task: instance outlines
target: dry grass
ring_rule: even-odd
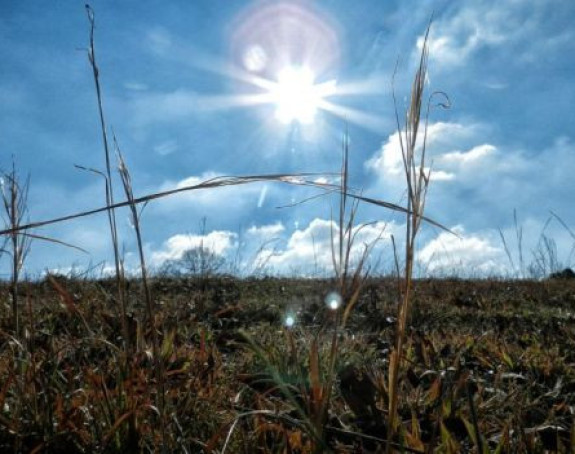
[[[423,42],[419,66],[412,85],[410,105],[406,115],[404,126],[400,123],[394,91],[394,100],[396,107],[396,117],[407,188],[407,203],[405,249],[405,268],[402,282],[400,282],[400,299],[397,318],[398,322],[394,348],[391,353],[389,376],[389,390],[390,394],[389,403],[388,440],[393,440],[397,431],[396,423],[399,395],[399,372],[403,357],[403,349],[411,298],[410,294],[412,285],[413,269],[415,258],[416,240],[423,218],[428,188],[430,182],[431,170],[426,167],[426,142],[429,113],[433,97],[441,93],[436,92],[431,94],[427,103],[427,112],[424,119],[423,141],[420,137],[420,125],[425,96],[425,86],[427,78],[428,44],[428,39],[431,23],[430,21]],[[422,142],[420,154],[417,153],[419,142]],[[391,452],[391,446],[388,442],[386,452]]]
[[[334,314],[322,301],[331,285],[330,281],[262,280],[230,281],[210,279],[209,288],[229,288],[227,295],[208,302],[204,321],[197,318],[188,298],[197,281],[153,279],[150,292],[162,297],[162,309],[156,315],[157,328],[164,338],[159,350],[165,365],[166,431],[163,444],[156,402],[158,387],[150,348],[127,359],[118,340],[122,329],[113,305],[103,297],[115,287],[114,281],[79,281],[56,278],[37,284],[24,283],[30,303],[21,320],[28,334],[22,343],[9,334],[11,319],[2,320],[0,351],[0,450],[28,452],[153,452],[164,446],[170,452],[252,453],[257,452],[314,452],[319,442],[314,425],[330,365],[331,333],[317,334],[317,322],[322,319],[331,326]],[[483,445],[499,452],[542,452],[546,449],[569,453],[573,419],[568,409],[575,404],[575,348],[574,315],[568,313],[575,299],[575,287],[571,282],[415,281],[413,295],[416,310],[407,326],[400,391],[397,449],[402,444],[406,452],[473,452],[479,432]],[[389,351],[395,339],[395,280],[368,279],[345,329],[339,332],[337,364],[326,419],[321,428],[323,452],[375,452],[385,446],[389,389],[387,383]],[[296,294],[309,296],[298,315],[300,324],[290,330],[281,328],[283,316]],[[134,319],[133,329],[143,346],[151,337],[144,320]],[[146,305],[137,293],[128,296],[129,313]],[[25,367],[19,373],[17,357]]]

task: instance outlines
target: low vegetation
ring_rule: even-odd
[[[391,446],[409,452],[478,452],[557,452],[572,452],[574,427],[572,410],[575,403],[575,281],[558,280],[539,282],[439,280],[416,280],[413,285],[413,313],[407,323],[404,356],[398,377],[399,428]],[[165,451],[170,452],[316,452],[319,443],[309,425],[321,398],[336,314],[324,302],[337,283],[330,280],[235,279],[219,276],[208,280],[155,278],[150,287],[159,307],[154,324],[163,339],[159,350],[165,367]],[[71,279],[53,276],[40,283],[23,283],[20,296],[27,302],[22,315],[23,339],[14,338],[11,318],[3,317],[0,347],[0,452],[158,452],[162,438],[156,395],[158,391],[149,329],[135,316],[146,308],[139,289],[141,281],[129,281],[127,300],[129,328],[138,352],[128,359],[120,346],[122,329],[113,298],[115,282]],[[387,431],[389,355],[395,339],[397,288],[395,279],[367,279],[347,327],[337,330],[338,349],[334,380],[323,430],[321,450],[344,453],[375,452],[384,447]],[[288,313],[296,318],[293,327],[284,326]],[[5,284],[1,290],[4,303],[11,287]]]

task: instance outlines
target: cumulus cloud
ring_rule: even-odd
[[[228,259],[230,263],[237,261],[237,273],[267,273],[281,275],[290,275],[296,272],[303,275],[331,274],[333,270],[332,247],[332,234],[336,251],[338,246],[338,229],[336,223],[330,220],[315,218],[305,227],[288,232],[282,223],[255,225],[251,227],[241,236],[235,232],[224,230],[215,230],[202,235],[178,234],[171,236],[158,248],[149,250],[151,264],[158,267],[167,260],[180,258],[185,250],[202,245],[215,253]],[[356,261],[361,255],[367,245],[374,245],[370,264],[375,264],[384,247],[390,243],[386,241],[393,232],[398,233],[398,225],[379,222],[373,224],[359,225],[354,229],[355,241],[351,253],[352,260]]]
[[[436,275],[436,274],[453,273],[457,275],[481,276],[490,275],[500,275],[507,271],[505,253],[492,237],[492,233],[480,233],[466,234],[462,226],[456,226],[453,230],[459,237],[447,232],[442,232],[430,241],[418,252],[417,259],[425,274]]]
[[[269,261],[269,264],[274,270],[285,273],[295,270],[305,273],[316,272],[328,272],[333,269],[332,238],[336,252],[338,248],[338,227],[334,221],[319,218],[315,218],[305,228],[295,229],[286,241],[285,247],[279,249]],[[378,241],[373,255],[375,258],[382,248],[384,239],[388,239],[395,226],[380,222],[372,224],[356,226],[354,230],[355,240],[351,252],[351,257],[356,260],[361,256],[366,246]]]
[[[311,264],[316,264],[323,269],[331,266],[331,244],[330,240],[332,231],[335,227],[335,223],[331,221],[320,219],[314,219],[305,229],[296,229],[287,241],[286,247],[271,261],[272,265],[281,269],[292,268],[306,268]]]
[[[543,193],[551,194],[564,192],[565,181],[570,181],[568,174],[575,170],[575,165],[567,155],[575,151],[575,145],[567,138],[558,138],[555,143],[544,149],[536,152],[510,146],[485,142],[485,135],[489,135],[489,127],[476,123],[448,123],[438,122],[429,125],[426,157],[432,168],[432,180],[440,184],[431,185],[431,190],[443,199],[443,204],[458,205],[462,208],[470,206],[470,202],[477,201],[491,205],[494,200],[509,213],[530,201],[532,209],[533,195],[544,197]],[[388,194],[388,199],[395,200],[400,199],[405,186],[400,146],[398,133],[393,133],[365,165],[368,171],[376,175],[377,179],[375,190]],[[531,184],[535,175],[539,185]],[[559,198],[554,197],[555,202],[559,202]]]
[[[430,173],[430,177],[431,181],[450,181],[455,179],[455,174],[442,170],[434,170]],[[426,168],[425,171],[429,173],[430,168]]]
[[[459,151],[455,151],[443,154],[440,158],[441,162],[447,164],[452,163],[462,165],[464,165],[479,161],[483,158],[496,152],[496,147],[492,145],[488,144],[484,144],[472,148],[472,149],[466,152]]]
[[[566,267],[572,267],[575,259],[575,242],[571,233],[555,217],[539,218],[518,216],[517,225],[508,225],[500,229],[490,228],[473,231],[458,225],[451,229],[459,236],[443,232],[426,241],[417,254],[417,260],[422,274],[431,276],[452,275],[467,277],[504,276],[502,277],[539,278],[546,277],[552,272],[561,270]]]
[[[466,152],[458,151],[459,147],[473,142],[485,128],[479,124],[473,124],[465,125],[460,123],[438,122],[429,125],[427,133],[426,152],[428,161],[433,163],[432,167],[431,178],[437,181],[450,181],[457,178],[457,171],[468,164],[481,161],[482,158],[495,150],[495,146],[488,144],[483,144],[475,147]],[[399,133],[395,131],[388,139],[374,156],[366,162],[367,169],[379,175],[380,179],[394,185],[404,181],[403,163]],[[422,142],[421,138],[417,152],[421,152]]]
[[[277,237],[285,231],[285,227],[282,223],[278,221],[277,223],[259,226],[252,226],[248,229],[246,233],[252,238],[264,240],[269,240]]]
[[[153,265],[158,266],[168,260],[178,259],[182,257],[183,253],[187,250],[199,247],[201,246],[220,256],[225,255],[234,245],[237,235],[236,233],[228,231],[220,231],[216,230],[204,235],[188,234],[179,234],[172,236],[165,241],[160,249],[152,252],[150,258]]]
[[[461,241],[444,235],[425,249],[423,256],[424,261],[441,252],[440,244],[446,243],[451,259],[441,259],[436,266],[445,267],[457,262],[479,273],[496,272],[501,262],[498,258],[501,251],[495,246],[499,240],[498,229],[513,230],[513,210],[526,219],[547,219],[551,210],[565,217],[567,225],[572,225],[573,219],[570,201],[575,190],[572,177],[575,172],[575,162],[572,158],[575,152],[575,144],[568,137],[559,137],[547,146],[533,151],[506,143],[487,143],[484,136],[489,135],[489,128],[479,123],[431,123],[429,131],[428,152],[436,178],[431,184],[426,206],[426,215],[445,225],[462,225],[467,233]],[[378,176],[372,188],[365,189],[367,194],[374,193],[382,194],[381,198],[392,201],[404,201],[405,186],[398,137],[395,132],[382,146],[366,164],[367,169]],[[529,234],[532,238],[526,252],[534,251],[539,233],[532,228]],[[568,239],[562,238],[562,248],[570,248]],[[553,237],[560,238],[556,231]]]

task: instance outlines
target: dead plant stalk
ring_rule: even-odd
[[[406,231],[405,258],[405,268],[398,309],[397,326],[394,349],[391,353],[389,375],[389,408],[388,431],[386,452],[390,454],[392,447],[391,442],[396,432],[399,386],[399,373],[402,360],[407,320],[410,304],[416,243],[416,239],[424,216],[424,212],[431,171],[426,165],[426,144],[429,114],[433,99],[437,95],[443,97],[445,101],[436,105],[445,108],[449,108],[449,98],[442,92],[434,92],[429,96],[426,109],[423,139],[420,151],[418,153],[418,136],[422,114],[422,108],[427,77],[428,45],[428,38],[431,25],[430,20],[423,42],[419,64],[412,86],[410,102],[403,129],[400,123],[395,94],[394,83],[392,88],[398,132],[407,187]]]
[[[105,117],[103,107],[102,95],[99,77],[99,71],[96,60],[94,34],[95,24],[95,15],[93,9],[86,3],[86,9],[90,26],[90,45],[88,51],[88,57],[92,69],[97,98],[98,110],[105,156],[106,170],[105,178],[106,182],[105,190],[107,213],[113,249],[117,286],[117,291],[120,309],[122,331],[127,357],[131,350],[131,342],[129,336],[124,289],[124,275],[120,257],[118,236],[114,205],[114,196],[109,147]]]
[[[140,263],[140,268],[146,306],[147,316],[152,337],[152,349],[155,367],[156,378],[158,385],[158,408],[160,420],[160,428],[162,440],[162,452],[164,452],[167,446],[166,439],[165,416],[165,396],[164,363],[163,358],[160,354],[159,340],[155,320],[155,310],[150,288],[148,281],[148,276],[142,238],[140,219],[141,212],[138,211],[138,207],[134,201],[132,182],[130,174],[117,143],[116,137],[114,135],[114,143],[118,158],[119,164],[119,170],[127,200],[130,202],[130,210],[132,219],[132,223],[136,237]]]

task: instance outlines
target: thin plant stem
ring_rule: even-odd
[[[389,411],[386,453],[390,453],[392,448],[391,443],[396,433],[398,423],[397,419],[399,396],[399,375],[403,354],[408,314],[409,314],[415,255],[416,241],[421,222],[424,218],[424,212],[431,171],[426,166],[426,146],[429,115],[433,97],[440,94],[447,101],[436,103],[443,108],[449,108],[449,98],[442,92],[433,92],[429,98],[425,115],[424,130],[421,152],[417,153],[417,147],[421,120],[423,115],[422,110],[427,74],[428,40],[432,19],[430,19],[424,38],[419,64],[412,86],[410,104],[406,115],[404,128],[401,128],[395,94],[395,86],[392,91],[403,165],[407,188],[405,259],[404,279],[400,288],[400,299],[398,307],[397,326],[395,336],[394,349],[391,354],[389,373]]]
[[[134,198],[131,177],[117,143],[116,137],[114,135],[114,144],[117,152],[119,163],[119,169],[126,197],[130,202],[130,208],[133,226],[136,237],[140,263],[140,269],[146,305],[147,317],[152,336],[152,345],[156,377],[158,385],[158,407],[160,418],[160,428],[162,440],[162,452],[166,452],[167,447],[166,438],[165,415],[165,393],[164,370],[164,363],[163,358],[160,353],[159,339],[156,327],[155,318],[155,308],[148,280],[148,276],[142,238],[140,216],[137,205],[133,202]]]
[[[87,14],[90,25],[90,43],[88,51],[88,57],[92,69],[97,99],[98,110],[105,156],[106,172],[105,176],[106,184],[106,191],[105,189],[107,213],[113,249],[115,270],[116,274],[117,292],[120,308],[121,323],[123,336],[127,355],[130,356],[131,346],[131,341],[129,334],[124,287],[124,277],[123,268],[121,265],[117,227],[114,205],[114,195],[109,145],[105,117],[103,107],[102,94],[96,57],[95,48],[94,32],[95,28],[95,14],[92,8],[87,4],[86,9]]]

